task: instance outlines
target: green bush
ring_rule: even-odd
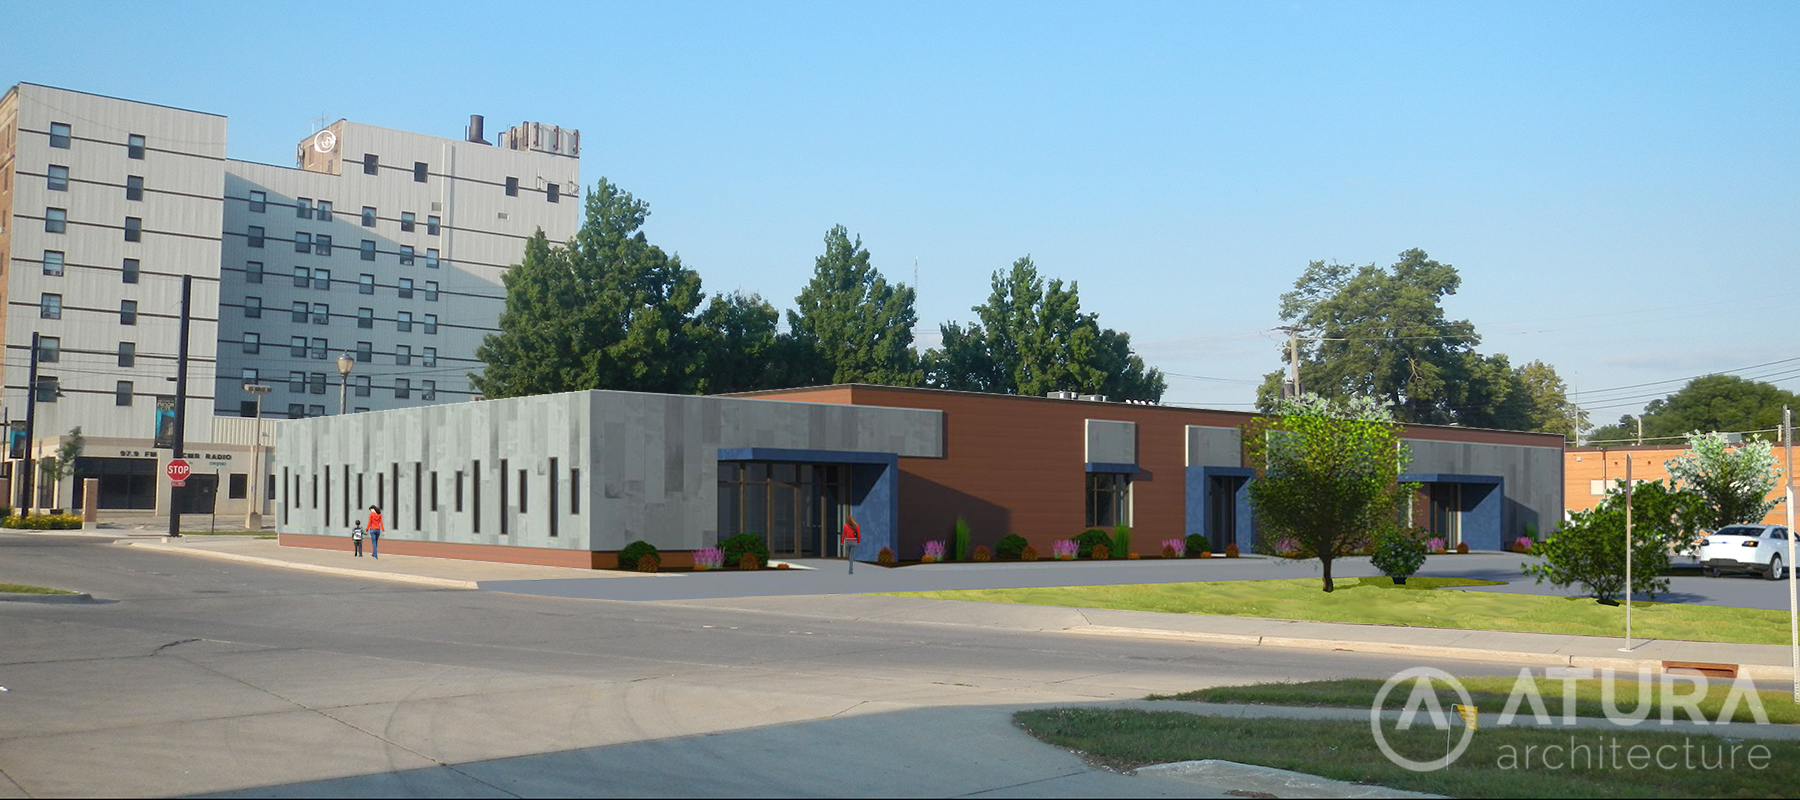
[[[769,553],[766,543],[760,535],[751,533],[745,533],[732,536],[720,544],[727,564],[741,565],[745,554],[755,555],[760,568],[766,568],[769,560]]]
[[[1130,527],[1121,523],[1114,526],[1110,547],[1112,558],[1119,559],[1129,558],[1131,533]]]
[[[1015,559],[1021,558],[1024,550],[1029,544],[1025,538],[1016,534],[1010,534],[999,540],[995,548],[995,553],[998,558]]]
[[[1107,531],[1098,528],[1088,530],[1076,536],[1074,540],[1077,546],[1077,558],[1086,559],[1092,558],[1095,546],[1107,546],[1110,551],[1111,537]]]
[[[619,554],[618,560],[620,568],[630,570],[637,569],[642,558],[647,555],[658,556],[658,551],[656,547],[642,540],[630,542]]]
[[[1385,575],[1394,578],[1404,578],[1413,575],[1421,568],[1427,557],[1427,548],[1425,542],[1410,531],[1391,526],[1377,534],[1371,563]]]
[[[1201,557],[1210,555],[1210,541],[1204,534],[1189,534],[1186,538],[1186,557]]]
[[[953,526],[952,537],[952,547],[949,555],[950,559],[958,561],[970,561],[972,556],[971,547],[971,534],[969,526],[964,518],[958,517]]]
[[[1600,603],[1611,604],[1626,588],[1625,504],[1622,481],[1593,509],[1575,513],[1544,541],[1534,543],[1532,554],[1542,557],[1542,564],[1523,564],[1523,571],[1541,583],[1548,581],[1559,588],[1579,584]],[[1671,491],[1659,480],[1642,482],[1633,488],[1631,505],[1634,521],[1631,551],[1632,577],[1630,591],[1651,596],[1669,591],[1670,581],[1662,575],[1668,569],[1670,552],[1692,548],[1698,526],[1707,510],[1703,499],[1689,492]]]

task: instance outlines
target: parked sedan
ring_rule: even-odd
[[[1729,525],[1705,537],[1700,543],[1700,560],[1707,576],[1715,576],[1722,572],[1748,572],[1762,575],[1771,581],[1784,578],[1788,544],[1788,530],[1783,526],[1759,524]]]

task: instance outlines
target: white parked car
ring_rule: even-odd
[[[1744,524],[1724,527],[1700,540],[1700,561],[1708,577],[1727,571],[1741,571],[1761,574],[1769,580],[1777,580],[1786,577],[1785,564],[1788,554],[1788,531],[1784,526],[1759,524]]]

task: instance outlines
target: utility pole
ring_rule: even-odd
[[[190,331],[190,317],[192,286],[192,275],[183,275],[182,284],[176,388],[176,402],[173,441],[173,459],[185,458],[185,427]],[[168,536],[180,537],[180,513],[175,487],[171,486],[170,495]]]
[[[18,507],[22,513],[33,507],[34,481],[34,474],[33,444],[35,432],[35,414],[39,381],[40,333],[33,331],[29,366],[25,432],[25,444],[23,465],[24,471],[20,478],[20,495]]]
[[[1298,398],[1301,393],[1300,377],[1298,355],[1298,335],[1299,329],[1296,325],[1284,328],[1290,335],[1289,347],[1290,377],[1289,383],[1291,396]]]
[[[1790,632],[1792,647],[1791,654],[1794,683],[1794,695],[1796,700],[1800,700],[1800,585],[1797,585],[1794,569],[1795,555],[1795,520],[1793,466],[1793,425],[1791,408],[1783,406],[1783,437],[1787,460],[1785,502],[1788,551],[1786,566],[1790,599]]]
[[[1636,421],[1636,443],[1639,447],[1643,445],[1643,420],[1641,414]]]
[[[1627,563],[1625,588],[1626,620],[1625,647],[1619,649],[1629,653],[1632,649],[1631,607],[1632,581],[1632,470],[1632,455],[1628,453],[1625,466],[1625,531]]]

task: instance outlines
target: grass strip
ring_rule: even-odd
[[[68,595],[77,593],[68,591],[51,588],[27,585],[4,583],[0,583],[0,593],[34,594],[51,595]]]
[[[1785,797],[1793,795],[1792,765],[1800,758],[1800,743],[1778,740],[1736,740],[1659,731],[1484,728],[1473,733],[1468,749],[1451,767],[1433,772],[1413,772],[1394,764],[1380,752],[1367,722],[1206,717],[1180,712],[1065,708],[1024,711],[1014,715],[1015,723],[1045,742],[1075,751],[1095,765],[1122,771],[1153,764],[1205,759],[1217,759],[1284,769],[1333,779],[1457,797]],[[1404,731],[1385,730],[1390,745],[1407,757],[1422,760],[1444,755],[1445,732],[1426,723]],[[1588,745],[1586,764],[1578,758],[1553,770],[1542,762],[1547,747],[1558,747],[1556,761],[1563,762],[1572,746]],[[1647,766],[1636,768],[1629,757],[1636,746],[1652,755]],[[1757,769],[1749,758],[1759,746],[1769,755]],[[1660,768],[1653,759],[1660,752],[1675,769]],[[1532,759],[1526,764],[1519,757],[1529,746]]]
[[[1151,695],[1149,699],[1280,706],[1370,708],[1384,681],[1373,679],[1344,679],[1306,682],[1277,682],[1207,688],[1171,695]],[[1517,679],[1504,677],[1462,677],[1458,678],[1482,713],[1497,715],[1504,710]],[[1623,714],[1632,715],[1646,697],[1650,705],[1649,720],[1661,719],[1662,702],[1660,685],[1654,681],[1614,680],[1614,706]],[[1601,718],[1607,716],[1602,681],[1594,679],[1573,681],[1576,716]],[[1761,691],[1757,693],[1770,723],[1800,724],[1800,709],[1789,692]],[[1539,677],[1532,679],[1550,717],[1560,719],[1564,710],[1564,681]],[[1730,680],[1708,679],[1706,695],[1698,704],[1706,720],[1717,720],[1731,684]],[[1734,721],[1751,722],[1755,719],[1747,703],[1739,702],[1733,714]],[[1440,689],[1437,694],[1444,708],[1460,701],[1452,690]],[[1530,704],[1522,701],[1515,713],[1528,720],[1533,714]],[[1681,684],[1674,690],[1684,696],[1693,689]],[[1676,709],[1675,719],[1687,720],[1687,712]]]
[[[894,593],[898,596],[970,601],[1419,627],[1603,636],[1623,635],[1625,608],[1598,604],[1591,599],[1459,590],[1453,587],[1500,585],[1504,582],[1417,576],[1401,587],[1384,578],[1341,578],[1334,593],[1321,592],[1318,579],[1286,579],[1184,583],[988,589]],[[1639,638],[1787,645],[1789,636],[1786,611],[1666,603],[1634,602],[1632,627]]]

